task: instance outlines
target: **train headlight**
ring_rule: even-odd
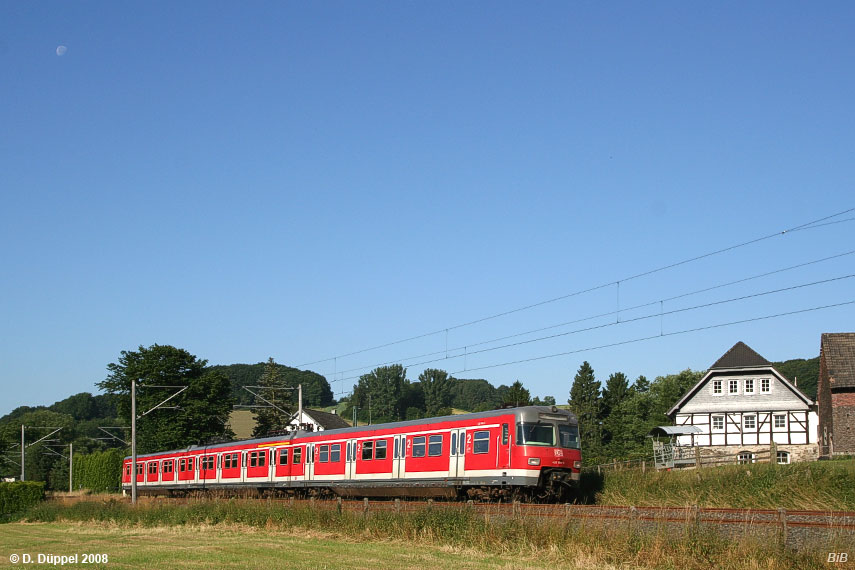
[[[528,464],[534,466],[539,466],[541,462],[540,458],[528,458]]]
[[[574,469],[581,469],[581,461],[574,461],[573,466]]]

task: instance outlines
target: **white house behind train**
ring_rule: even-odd
[[[769,450],[774,441],[777,462],[784,463],[817,458],[817,430],[818,420],[815,403],[773,367],[771,363],[742,342],[738,342],[713,365],[702,379],[666,413],[677,426],[692,425],[699,428],[701,432],[678,437],[680,445],[700,447],[703,455],[738,455],[741,461],[753,461],[757,452]]]

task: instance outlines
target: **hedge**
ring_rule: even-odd
[[[118,491],[120,487],[121,472],[123,460],[126,454],[124,449],[110,449],[85,455],[75,455],[73,462],[73,484],[76,489],[86,489],[96,492]]]
[[[45,482],[27,481],[19,482],[4,482],[0,483],[0,521],[9,520],[12,516],[25,510],[43,500],[45,496]]]

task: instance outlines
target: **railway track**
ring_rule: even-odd
[[[645,507],[605,505],[503,503],[425,501],[421,500],[358,499],[321,499],[269,498],[248,500],[265,500],[275,503],[329,510],[372,512],[385,511],[412,512],[427,508],[450,510],[468,510],[486,516],[509,517],[517,516],[545,519],[558,519],[575,518],[596,520],[657,523],[706,524],[756,526],[778,526],[790,528],[817,528],[855,532],[855,511],[826,511],[769,509],[703,508],[695,506],[677,507]],[[173,503],[185,503],[219,499],[189,498],[160,498],[152,497],[142,502],[167,501]]]

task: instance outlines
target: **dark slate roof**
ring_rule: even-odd
[[[710,369],[737,368],[742,368],[762,366],[768,366],[772,364],[761,356],[747,345],[741,341],[738,342],[711,366]]]
[[[821,352],[825,359],[826,366],[830,380],[831,389],[845,387],[855,387],[855,333],[822,333],[821,338]]]
[[[339,429],[351,427],[341,416],[318,410],[310,409],[305,409],[304,413],[314,419],[316,423],[322,426],[326,430]]]

